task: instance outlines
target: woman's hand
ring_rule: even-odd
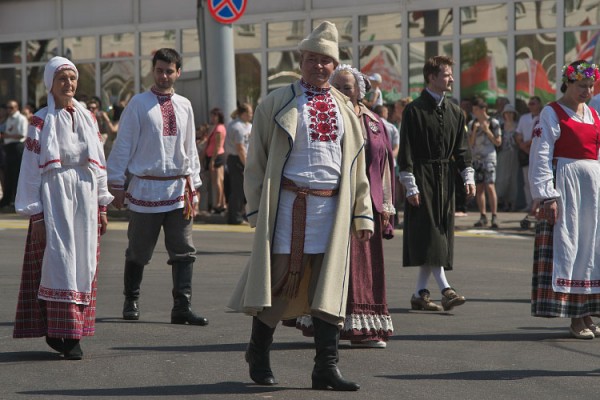
[[[100,213],[100,235],[104,235],[106,232],[108,223],[107,214],[103,213]]]
[[[542,203],[542,214],[543,212],[542,218],[546,220],[549,224],[554,225],[557,220],[559,215],[558,204],[555,198],[550,200],[547,200]]]

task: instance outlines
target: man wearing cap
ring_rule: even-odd
[[[360,240],[368,240],[374,230],[360,123],[347,97],[329,85],[329,79],[339,61],[337,28],[326,20],[299,44],[301,79],[268,95],[256,109],[245,170],[244,190],[247,200],[247,214],[250,225],[256,228],[251,256],[229,304],[230,308],[253,316],[252,332],[246,355],[252,380],[261,385],[272,385],[276,382],[270,367],[269,352],[275,328],[279,321],[309,314],[313,317],[316,353],[311,385],[314,389],[359,390],[359,384],[344,380],[337,366],[339,334],[345,315],[349,268],[349,238],[354,233]]]
[[[368,98],[363,99],[363,103],[368,107],[373,110],[378,106],[383,106],[383,96],[380,88],[382,81],[382,76],[378,73],[373,73],[369,78],[372,87]]]

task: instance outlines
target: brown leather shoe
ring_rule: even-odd
[[[445,289],[442,293],[442,306],[444,311],[448,311],[457,306],[463,305],[466,301],[465,296],[458,295],[454,289],[450,287]]]
[[[411,307],[413,310],[436,311],[442,311],[442,307],[431,301],[430,297],[430,293],[427,289],[423,289],[419,291],[419,298],[413,294],[411,298]]]

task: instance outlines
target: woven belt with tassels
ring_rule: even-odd
[[[310,195],[320,197],[332,197],[338,194],[339,189],[311,189],[297,186],[294,182],[286,178],[283,178],[282,185],[282,189],[297,193],[293,204],[292,215],[292,233],[289,265],[287,274],[282,280],[273,290],[274,294],[278,296],[283,296],[290,299],[297,297],[300,283],[302,276],[302,260],[304,252],[307,202],[306,197]]]
[[[186,181],[184,193],[184,206],[183,213],[186,220],[192,219],[194,206],[193,203],[195,192],[192,187],[191,179],[189,175],[165,176],[136,176],[137,178],[145,180],[163,181],[176,180],[184,178]]]

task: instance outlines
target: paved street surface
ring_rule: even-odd
[[[161,238],[151,264],[146,271],[142,288],[141,321],[127,322],[120,318],[122,302],[122,272],[126,239],[126,221],[111,219],[109,231],[103,238],[99,277],[96,336],[82,339],[84,361],[66,361],[50,350],[42,339],[11,339],[26,231],[26,220],[9,213],[0,216],[0,399],[128,398],[269,399],[526,399],[598,399],[600,368],[600,339],[585,341],[570,338],[567,329],[569,320],[531,318],[529,301],[533,242],[533,232],[518,227],[523,214],[500,214],[500,231],[470,229],[478,214],[472,212],[468,217],[458,218],[454,271],[448,273],[449,281],[468,299],[466,304],[449,312],[432,313],[411,311],[409,302],[418,270],[401,267],[402,232],[385,244],[388,301],[396,332],[386,349],[351,349],[343,341],[340,351],[340,367],[346,377],[357,381],[363,386],[357,393],[321,392],[309,390],[314,352],[312,342],[295,329],[278,327],[271,357],[274,372],[280,384],[271,388],[252,385],[243,355],[249,337],[250,321],[248,317],[227,311],[225,305],[248,256],[253,233],[249,228],[203,223],[196,223],[194,237],[198,253],[194,279],[194,309],[211,319],[208,327],[169,325],[171,301],[171,270],[165,264],[167,256]],[[432,280],[430,288],[435,300],[439,301],[440,296]]]

